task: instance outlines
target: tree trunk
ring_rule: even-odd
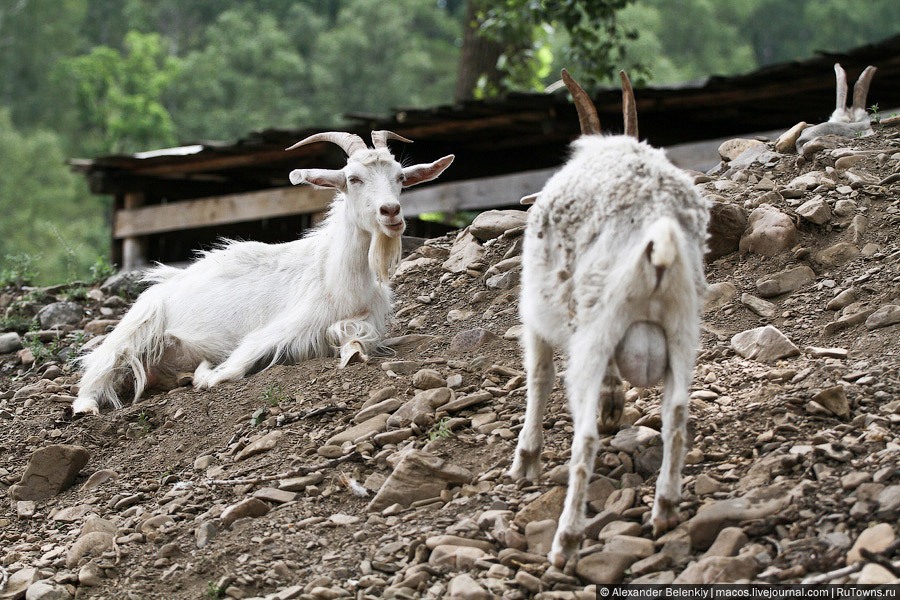
[[[497,67],[497,61],[503,50],[503,46],[496,42],[485,39],[479,35],[479,23],[477,17],[477,13],[482,4],[483,0],[468,0],[464,25],[465,29],[455,94],[456,102],[472,99],[480,78],[486,76],[489,89],[500,89],[501,74]]]

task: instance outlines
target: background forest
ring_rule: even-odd
[[[344,113],[386,114],[395,108],[429,106],[520,89],[543,91],[565,63],[583,80],[602,84],[615,67],[628,66],[646,84],[672,84],[749,71],[763,65],[811,56],[816,50],[840,51],[897,34],[900,6],[896,0],[746,0],[740,3],[717,0],[467,0],[11,0],[0,0],[0,284],[27,281],[46,284],[90,276],[103,266],[109,243],[108,200],[91,195],[81,177],[70,173],[66,158],[130,152],[209,140],[234,140],[258,128],[296,128],[340,125]]]

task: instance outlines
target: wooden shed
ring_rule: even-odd
[[[225,237],[273,242],[294,240],[327,206],[334,193],[289,184],[288,173],[298,167],[340,168],[345,162],[342,152],[331,144],[316,144],[289,151],[283,149],[320,129],[256,131],[233,143],[204,143],[140,153],[71,160],[73,169],[87,176],[92,192],[114,196],[111,260],[127,270],[153,261],[178,262]],[[389,117],[346,115],[353,125],[344,129],[366,138],[372,129],[389,129],[416,141],[411,146],[392,141],[393,153],[407,161],[425,162],[453,152],[458,158],[438,181],[408,190],[402,197],[411,235],[430,236],[444,231],[414,218],[422,213],[514,207],[522,195],[538,190],[565,158],[568,144],[578,133],[577,115],[564,92],[549,94],[510,94],[501,99],[468,102],[425,109],[399,110]],[[878,66],[868,101],[883,108],[900,106],[900,35],[838,55],[822,54],[812,59],[767,67],[743,76],[711,78],[701,84],[674,88],[644,88],[636,91],[641,136],[654,145],[667,147],[674,162],[684,167],[707,168],[715,164],[717,140],[742,134],[783,130],[800,121],[823,122],[834,108],[834,62],[841,62],[852,81],[869,63]],[[593,95],[604,130],[614,132],[622,130],[619,89],[604,89]]]

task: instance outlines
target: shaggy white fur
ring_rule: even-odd
[[[194,370],[194,387],[209,388],[279,362],[292,362],[340,353],[342,366],[354,358],[364,359],[384,335],[391,310],[390,274],[400,258],[400,239],[405,227],[399,199],[400,189],[437,178],[452,162],[452,154],[432,163],[401,167],[386,147],[384,132],[375,132],[376,148],[368,149],[359,137],[352,136],[347,166],[339,170],[295,170],[289,175],[293,184],[306,183],[339,190],[324,222],[299,240],[281,244],[227,241],[220,248],[206,253],[185,269],[161,266],[147,273],[146,279],[156,283],[142,294],[116,328],[97,349],[82,359],[84,371],[78,396],[72,405],[74,413],[98,413],[100,405],[122,406],[117,393],[128,376],[133,380],[134,398],[138,399],[150,382],[168,379],[177,371]],[[318,135],[300,142],[337,140]]]
[[[526,415],[509,476],[532,479],[539,477],[543,441],[542,420],[556,375],[552,349],[561,348],[568,358],[565,381],[575,431],[569,468],[569,489],[549,558],[560,569],[576,551],[583,532],[586,494],[598,446],[597,406],[604,421],[618,422],[623,402],[619,369],[634,385],[649,386],[664,378],[665,387],[662,405],[664,456],[652,517],[657,532],[675,524],[687,435],[688,395],[699,337],[699,317],[706,286],[703,267],[709,205],[695,190],[691,179],[667,160],[663,152],[627,136],[584,135],[574,143],[572,157],[545,185],[529,215],[524,242],[522,288],[520,306],[528,389]]]

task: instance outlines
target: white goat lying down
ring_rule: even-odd
[[[837,135],[847,137],[853,137],[871,133],[871,126],[870,117],[866,109],[867,98],[872,79],[878,68],[874,66],[867,66],[858,78],[854,86],[853,102],[850,108],[846,107],[848,92],[848,86],[846,72],[839,63],[835,63],[834,68],[836,80],[836,106],[827,122],[812,126],[803,130],[796,143],[797,150],[802,152],[802,147],[816,137],[827,135]]]
[[[364,359],[384,335],[391,308],[390,274],[399,260],[405,224],[399,199],[401,189],[437,178],[453,161],[453,154],[431,163],[402,167],[387,149],[387,139],[409,141],[389,131],[373,131],[373,150],[359,136],[338,132],[316,134],[288,148],[322,141],[338,144],[348,155],[347,165],[339,170],[307,169],[290,172],[292,184],[305,183],[338,190],[325,222],[297,241],[279,244],[231,241],[203,256],[185,269],[161,266],[149,272],[145,279],[156,283],[140,296],[113,332],[95,351],[81,359],[85,369],[77,398],[73,403],[73,413],[97,413],[103,403],[121,408],[116,389],[131,375],[136,401],[150,382],[170,380],[176,371],[194,371],[193,385],[201,389],[241,378],[250,371],[280,362],[293,362],[340,353],[342,367],[354,357]]]
[[[588,96],[564,70],[562,75],[575,100],[584,135],[574,142],[571,159],[545,184],[529,214],[524,243],[520,308],[528,389],[526,417],[509,475],[514,478],[538,479],[543,441],[542,420],[555,377],[553,347],[563,349],[568,357],[565,382],[574,428],[567,497],[548,559],[561,569],[576,551],[584,529],[586,493],[599,443],[597,413],[606,422],[618,423],[624,401],[619,372],[632,384],[644,387],[666,380],[662,406],[664,457],[651,516],[655,534],[676,525],[687,432],[689,390],[699,337],[699,317],[706,286],[703,268],[709,206],[694,189],[691,179],[667,160],[663,152],[637,140],[637,122],[630,82],[622,71],[626,135],[601,136],[596,111]]]

